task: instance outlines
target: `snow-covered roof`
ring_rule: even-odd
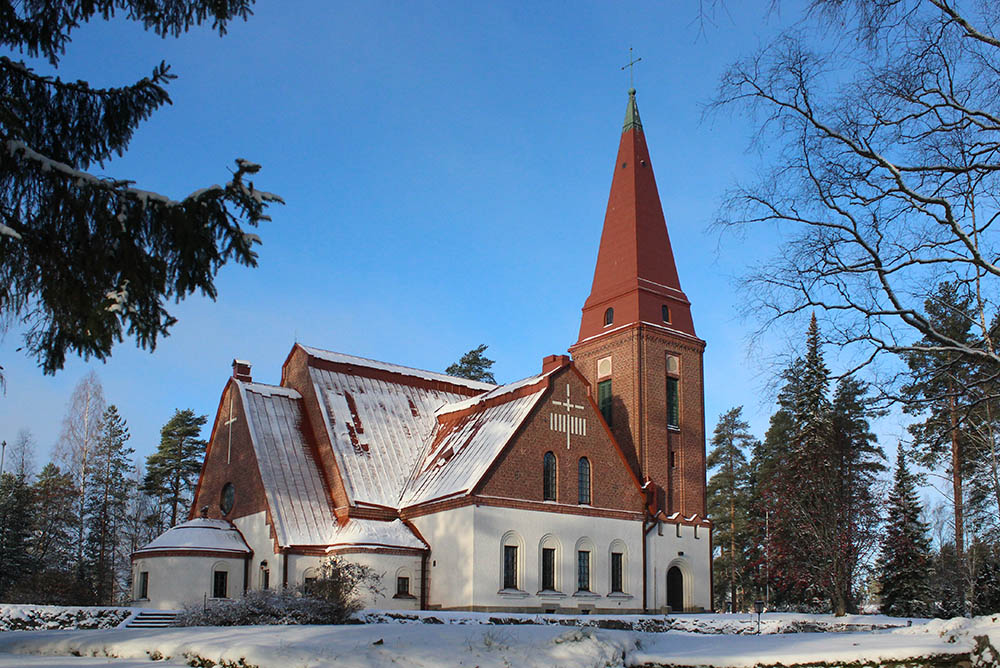
[[[335,520],[324,481],[302,429],[301,399],[299,393],[288,388],[240,381],[236,380],[246,412],[250,433],[277,539],[279,546],[302,545],[327,545]]]
[[[481,478],[537,403],[548,387],[542,375],[495,389],[491,401],[460,402],[461,409],[439,412],[441,422],[437,427],[426,453],[403,494],[400,505],[405,507],[469,492]]]
[[[306,346],[301,346],[310,356],[330,362],[346,364],[380,370],[420,379],[433,381],[444,382],[480,391],[485,391],[495,388],[494,384],[488,383],[452,376],[442,373],[422,370],[334,352]]]
[[[435,411],[442,405],[464,399],[466,395],[409,383],[403,377],[397,382],[310,366],[309,370],[329,437],[348,496],[353,502],[397,508],[403,488],[436,424]]]
[[[192,551],[230,552],[237,556],[251,553],[250,549],[239,532],[232,524],[224,520],[201,518],[196,518],[170,528],[136,552],[140,554],[179,550]]]
[[[426,544],[418,538],[414,534],[401,520],[384,521],[361,519],[351,519],[347,523],[337,526],[326,551],[330,552],[347,547],[379,547],[421,549],[426,549]]]

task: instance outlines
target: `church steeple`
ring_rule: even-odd
[[[583,308],[578,340],[570,349],[576,366],[587,379],[604,418],[637,475],[650,482],[646,489],[651,509],[668,514],[679,512],[685,517],[705,514],[706,473],[703,374],[704,342],[696,336],[687,297],[682,292],[633,88],[629,96],[591,290]]]
[[[641,122],[634,88],[629,90],[629,97],[604,224],[591,292],[584,306],[578,341],[582,341],[615,327],[643,322],[666,327],[695,337],[689,303],[681,288]]]

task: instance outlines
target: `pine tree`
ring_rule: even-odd
[[[749,510],[749,472],[745,451],[753,447],[754,441],[747,422],[742,419],[742,406],[732,409],[720,416],[711,442],[712,448],[707,460],[707,468],[716,470],[709,480],[707,490],[707,504],[709,516],[713,518],[714,524],[713,542],[721,552],[713,563],[717,608],[725,609],[727,596],[734,612],[745,608],[740,596],[746,586],[748,566],[747,525]]]
[[[893,486],[888,501],[888,509],[877,569],[881,587],[881,612],[888,615],[911,617],[929,616],[933,613],[934,593],[932,588],[933,560],[927,526],[921,519],[922,508],[918,498],[915,479],[907,467],[903,452],[901,447],[898,452]]]
[[[87,537],[87,564],[96,604],[107,605],[115,602],[116,586],[115,578],[116,566],[115,559],[120,540],[119,529],[124,520],[130,484],[129,474],[132,467],[130,457],[134,451],[125,445],[130,437],[124,418],[119,415],[115,406],[111,405],[104,412],[98,445],[93,454],[86,507],[89,529]]]
[[[4,472],[0,477],[0,600],[5,600],[10,589],[23,575],[30,572],[33,566],[31,556],[28,551],[33,512],[31,491],[23,476]]]
[[[207,415],[196,416],[192,409],[178,410],[161,429],[161,442],[156,452],[146,459],[146,473],[142,485],[142,492],[160,498],[170,510],[170,526],[174,526],[178,519],[178,509],[188,503],[202,464],[207,442],[199,437],[202,426],[207,422]]]
[[[463,355],[459,361],[446,368],[445,373],[449,375],[496,384],[491,368],[495,362],[487,358],[483,354],[487,348],[487,344],[482,344]]]
[[[281,198],[256,189],[251,178],[261,167],[240,158],[228,184],[201,189],[179,201],[133,187],[128,179],[97,176],[87,172],[126,152],[134,130],[169,98],[165,86],[174,76],[165,62],[155,66],[149,76],[136,83],[116,88],[99,88],[40,74],[24,63],[0,55],[0,133],[5,146],[0,171],[0,320],[19,319],[26,325],[25,348],[48,374],[63,368],[67,353],[104,359],[127,332],[140,347],[152,349],[175,321],[164,305],[197,292],[216,297],[215,274],[229,261],[255,267],[258,237],[245,229],[268,219],[265,208]],[[57,68],[74,29],[94,19],[120,18],[133,21],[161,36],[176,36],[207,20],[223,35],[231,19],[248,17],[252,0],[99,0],[95,2],[5,3],[0,16],[0,40],[10,51],[43,58]]]
[[[912,382],[903,388],[904,411],[924,418],[909,426],[921,465],[934,469],[943,465],[950,477],[954,524],[954,548],[960,579],[968,584],[968,567],[965,556],[967,478],[974,467],[972,455],[975,449],[970,438],[975,412],[970,404],[977,403],[968,390],[977,371],[966,355],[942,347],[925,337],[919,344],[938,350],[933,353],[913,353],[906,358]],[[939,285],[934,295],[925,302],[927,318],[936,331],[962,345],[971,345],[971,327],[975,321],[972,312],[972,295],[962,291],[956,283],[943,282]],[[960,614],[966,612],[963,602]],[[960,597],[961,602],[967,598],[966,594]]]

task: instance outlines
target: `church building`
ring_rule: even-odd
[[[690,306],[680,284],[633,89],[629,97],[591,290],[583,306],[578,338],[567,354],[543,357],[539,374],[499,386],[295,344],[284,361],[278,386],[253,381],[250,363],[236,360],[219,402],[189,521],[172,528],[133,554],[135,605],[168,609],[209,600],[235,598],[250,590],[298,586],[317,576],[320,564],[331,555],[372,567],[381,577],[382,592],[364,599],[373,608],[608,614],[710,610],[712,527],[705,515],[706,477],[703,366],[704,343],[695,333]]]

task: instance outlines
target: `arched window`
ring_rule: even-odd
[[[552,501],[556,501],[556,456],[550,451],[544,455],[543,466],[543,500]]]
[[[671,323],[670,314],[670,310],[668,305],[662,305],[662,318],[663,322],[667,323]]]
[[[514,531],[508,531],[501,537],[500,570],[500,578],[501,590],[511,593],[521,590],[523,585],[522,574],[524,543],[522,538]]]
[[[586,457],[580,457],[578,465],[578,504],[591,504],[591,467],[589,461]]]
[[[604,325],[607,326],[613,323],[614,312],[613,308],[610,307],[605,310],[604,316]]]

